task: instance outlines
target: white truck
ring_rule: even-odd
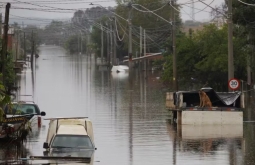
[[[94,139],[92,123],[87,117],[74,117],[70,118],[50,118],[44,120],[50,120],[48,132],[46,142],[44,142],[43,146],[46,150],[44,153],[44,158],[49,157],[50,159],[57,158],[55,159],[68,158],[84,158],[87,160],[91,160],[96,149],[94,143]]]

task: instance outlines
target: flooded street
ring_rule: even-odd
[[[185,126],[182,127],[171,124],[171,113],[165,109],[165,91],[160,84],[157,74],[150,71],[146,77],[138,72],[130,73],[112,74],[104,68],[96,66],[94,58],[91,59],[84,55],[67,55],[63,48],[52,46],[42,46],[40,49],[40,57],[36,59],[36,69],[33,82],[30,66],[19,76],[18,84],[21,88],[18,95],[32,95],[35,97],[19,96],[17,100],[29,100],[33,99],[39,106],[40,110],[46,112],[46,118],[55,117],[66,117],[87,116],[92,120],[94,128],[95,145],[97,146],[92,164],[111,165],[204,165],[251,165],[255,164],[255,123],[249,122],[244,122],[244,127],[232,126],[217,126],[213,127]],[[48,126],[48,121],[43,121],[42,127],[33,131],[31,136],[28,140],[24,150],[23,156],[28,156],[32,155],[37,156],[43,156],[43,143],[46,139]],[[252,107],[248,111],[248,115],[254,117],[254,111]],[[255,120],[249,116],[248,121]],[[132,79],[128,78],[132,74]]]

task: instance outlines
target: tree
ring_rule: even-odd
[[[193,33],[192,37],[188,36],[184,34],[180,34],[177,38],[177,59],[178,73],[180,81],[179,84],[186,84],[191,82],[191,79],[196,79],[198,84],[205,84],[207,81],[211,87],[217,90],[227,90],[227,84],[228,80],[227,78],[228,70],[227,65],[228,67],[228,47],[227,28],[226,24],[223,28],[219,29],[213,24],[207,25],[201,30]],[[244,79],[246,75],[245,69],[246,67],[246,63],[247,49],[244,47],[245,43],[245,39],[243,39],[241,35],[235,35],[233,42],[234,46],[235,68],[235,77],[240,79]],[[172,76],[172,63],[171,56],[167,55],[166,59],[165,70],[163,76],[165,81],[170,80]],[[167,54],[172,54],[168,52]]]
[[[82,53],[85,53],[86,51],[86,43],[84,39],[82,39],[80,35],[74,35],[70,37],[69,37],[65,43],[65,47],[67,51],[68,50],[71,54],[75,53],[79,53],[81,50],[80,43],[82,43]]]
[[[61,21],[53,21],[48,25],[46,26],[44,30],[39,33],[40,38],[41,38],[43,43],[47,44],[51,44],[60,45],[62,44],[62,40],[63,41],[65,36],[64,35],[65,30],[64,27],[65,27],[63,22]]]
[[[251,67],[252,71],[252,78],[254,81],[255,77],[255,66],[253,65],[254,61],[255,39],[255,28],[254,30],[255,20],[254,16],[255,14],[255,7],[253,6],[247,5],[242,3],[238,1],[233,1],[233,21],[234,23],[238,28],[241,33],[242,37],[246,40],[246,44],[244,46],[248,54],[247,59],[248,57],[247,66]],[[244,0],[242,1],[248,3],[252,4],[255,2],[251,0]]]
[[[171,36],[171,25],[162,19],[170,20],[172,13],[173,8],[165,2],[161,0],[137,0],[133,3],[142,5],[133,5],[132,10],[130,5],[124,5],[117,1],[118,5],[116,8],[115,12],[119,15],[128,20],[129,16],[129,12],[131,9],[132,30],[133,42],[133,50],[139,50],[139,44],[138,46],[140,36],[139,31],[140,25],[142,28],[147,30],[147,36],[148,34],[147,43],[147,52],[157,52],[164,48],[164,43],[167,38]],[[126,35],[123,41],[125,46],[124,49],[127,50],[128,48],[128,22],[116,17],[119,23],[117,26],[119,32],[121,36]],[[177,32],[181,23],[179,12],[175,12]],[[145,6],[144,7],[160,16],[161,18],[149,12],[141,6]],[[178,7],[177,8],[178,11]]]

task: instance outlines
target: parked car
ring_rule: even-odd
[[[43,145],[43,148],[47,149],[44,153],[44,156],[55,157],[60,157],[67,158],[65,157],[80,158],[84,158],[88,160],[90,162],[93,157],[94,152],[96,149],[94,143],[94,139],[92,123],[88,118],[84,117],[74,117],[70,118],[56,118],[44,119],[46,120],[50,120],[49,125],[48,133],[47,136],[46,141]]]
[[[44,116],[47,114],[43,111],[41,112],[38,106],[38,105],[33,102],[30,102],[21,101],[17,102],[12,102],[11,106],[5,106],[4,109],[4,111],[7,119],[8,118],[20,116],[32,114],[35,115],[28,121],[30,121],[32,129],[37,126],[40,127],[41,127],[42,123],[42,116]]]

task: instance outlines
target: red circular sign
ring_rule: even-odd
[[[234,79],[230,79],[228,83],[229,88],[233,90],[237,90],[240,86],[240,81],[238,79],[232,78]]]

